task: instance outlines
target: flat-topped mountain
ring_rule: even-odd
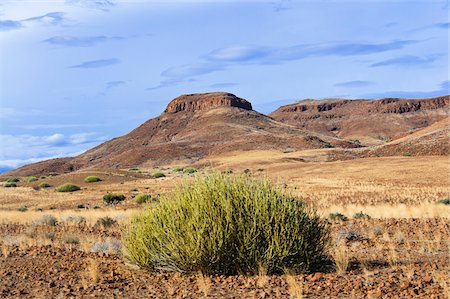
[[[218,107],[236,107],[247,110],[252,110],[252,106],[251,103],[244,99],[239,98],[234,95],[230,93],[220,92],[211,92],[213,93],[197,94],[190,94],[182,95],[172,100],[167,106],[164,112],[169,113],[176,113],[182,111],[188,111],[193,112],[198,111],[205,110]]]
[[[374,100],[353,100],[337,99],[315,100],[303,100],[296,103],[280,107],[269,115],[276,120],[285,123],[310,131],[349,140],[357,140],[365,145],[378,145],[404,136],[446,118],[449,114],[450,95],[432,98],[420,99],[409,99],[389,98]]]
[[[290,125],[281,123],[253,110],[250,102],[228,93],[206,93],[200,94],[183,95],[172,100],[162,114],[147,121],[126,135],[111,140],[97,146],[76,157],[45,161],[25,166],[7,173],[7,175],[36,175],[54,172],[65,172],[89,168],[124,168],[161,165],[177,161],[191,163],[207,156],[236,151],[262,149],[295,150],[340,147],[352,147],[354,144],[336,138],[308,132]]]

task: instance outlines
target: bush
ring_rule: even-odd
[[[267,180],[256,180],[246,176],[233,176],[216,173],[203,177],[198,177],[191,183],[178,187],[171,196],[166,197],[155,208],[149,208],[132,218],[130,225],[124,228],[123,237],[123,245],[126,249],[128,259],[140,266],[152,270],[213,273],[222,274],[257,273],[261,265],[270,273],[280,273],[286,268],[298,271],[310,271],[323,260],[329,234],[328,223],[320,218],[317,213],[307,208],[303,202],[284,194]]]
[[[13,183],[19,182],[21,180],[19,178],[11,177],[12,178],[8,178],[6,181],[6,182]]]
[[[69,183],[67,183],[60,186],[56,189],[59,192],[72,192],[80,190],[80,187]]]
[[[52,226],[56,226],[58,222],[56,217],[52,215],[50,215],[46,214],[48,215],[43,215],[43,216],[35,220],[34,219],[34,224],[39,225],[45,225]]]
[[[95,176],[87,176],[84,180],[85,183],[90,183],[102,181],[99,177]]]
[[[450,198],[444,198],[446,199],[441,199],[436,202],[438,203],[448,205],[450,205]]]
[[[183,172],[184,168],[182,167],[174,167],[172,170],[172,171],[177,172]]]
[[[118,223],[117,222],[117,221],[112,218],[108,216],[104,216],[106,217],[99,218],[96,222],[95,226],[99,227],[108,228]]]
[[[39,186],[41,188],[48,188],[52,186],[46,182],[42,182]]]
[[[159,172],[154,172],[152,175],[153,178],[158,178],[165,177],[165,174],[161,172],[157,171]]]
[[[192,167],[186,167],[188,168],[184,168],[183,172],[189,174],[191,174],[197,172],[197,169],[196,169]]]
[[[106,204],[111,205],[116,204],[124,200],[125,200],[126,197],[122,194],[117,194],[109,193],[103,196],[103,200]]]
[[[17,184],[13,182],[8,182],[4,184],[3,183],[3,187],[7,187],[8,188],[13,187],[17,187]]]
[[[17,209],[17,210],[21,212],[25,212],[29,210],[28,209],[27,207],[21,207]]]
[[[334,212],[336,213],[330,213],[329,216],[330,219],[333,220],[347,221],[349,219],[346,216],[338,212]]]
[[[370,216],[366,214],[361,211],[356,213],[353,216],[354,219],[370,219]]]
[[[75,245],[80,243],[80,241],[79,237],[78,237],[74,235],[66,235],[62,237],[62,241],[67,244],[70,244]]]
[[[38,178],[34,176],[29,176],[27,177],[23,177],[22,180],[24,182],[29,182],[27,183],[32,182],[39,180],[38,179]]]
[[[150,202],[153,200],[151,195],[149,194],[139,194],[137,195],[136,195],[135,199],[134,199],[136,203],[141,204],[145,203]]]

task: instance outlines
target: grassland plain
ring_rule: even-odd
[[[287,272],[282,275],[268,275],[263,268],[254,276],[193,275],[166,273],[150,273],[136,268],[123,259],[120,246],[121,226],[127,224],[130,215],[143,206],[133,201],[133,196],[144,193],[154,196],[171,191],[178,181],[191,179],[192,175],[172,171],[175,165],[154,169],[142,169],[138,171],[98,171],[74,173],[41,179],[33,182],[18,182],[16,188],[0,188],[0,278],[0,298],[20,297],[53,298],[59,297],[134,298],[150,297],[157,298],[308,298],[339,297],[348,298],[415,297],[449,298],[450,216],[450,206],[435,202],[450,196],[449,157],[396,157],[327,162],[325,151],[305,151],[291,153],[269,152],[235,153],[229,157],[225,156],[201,161],[199,175],[206,171],[202,166],[240,173],[246,170],[250,175],[268,177],[294,195],[301,197],[325,217],[334,212],[343,213],[349,220],[331,220],[332,242],[329,252],[337,267],[323,272],[300,274]],[[102,197],[107,193],[125,194],[126,198],[124,202],[111,207],[103,204]],[[66,182],[80,186],[81,190],[69,193],[57,193],[54,188]],[[92,184],[82,182],[87,175],[97,175],[102,181]],[[113,218],[110,226],[100,226],[97,219]],[[362,212],[371,218],[352,219],[357,212]],[[166,177],[155,179],[150,176],[156,171],[164,173]],[[37,188],[44,180],[50,184],[52,188]],[[56,222],[51,221],[47,215],[55,216]]]

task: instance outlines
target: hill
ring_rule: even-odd
[[[449,115],[450,95],[432,98],[420,99],[409,99],[389,98],[374,100],[354,100],[336,99],[314,100],[304,100],[281,107],[269,114],[273,119],[310,131],[349,140],[356,140],[364,146],[380,145],[408,135],[411,133],[426,127],[444,119]]]
[[[256,150],[275,149],[283,151],[339,147],[354,147],[354,144],[332,137],[308,132],[290,125],[281,123],[253,110],[251,103],[230,93],[185,94],[172,100],[161,115],[147,121],[126,135],[110,140],[76,157],[50,160],[28,165],[9,172],[6,174],[20,176],[67,172],[90,168],[111,168],[150,167],[178,162],[193,163],[209,155],[213,155],[240,150]]]

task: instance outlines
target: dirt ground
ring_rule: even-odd
[[[42,179],[32,183],[19,183],[17,188],[0,188],[0,298],[410,298],[450,298],[450,207],[435,201],[450,197],[450,160],[446,157],[396,157],[327,162],[319,150],[301,153],[243,154],[209,160],[209,167],[240,173],[248,168],[252,176],[267,176],[289,192],[302,198],[327,218],[331,212],[341,212],[348,220],[330,220],[332,239],[329,249],[330,258],[336,265],[326,265],[318,272],[300,275],[289,273],[281,275],[265,275],[264,271],[252,276],[205,276],[197,274],[150,273],[127,263],[121,249],[121,226],[126,225],[130,215],[143,207],[134,202],[133,196],[140,193],[156,195],[167,193],[182,180],[191,179],[191,175],[178,173],[167,167],[159,169],[166,174],[166,178],[154,179],[149,176],[155,169],[115,172],[103,170],[63,175]],[[108,192],[125,194],[128,199],[112,208],[102,203],[101,197]],[[71,193],[59,193],[53,188],[67,182],[78,184],[82,190]],[[84,176],[99,175],[103,181],[96,183],[83,183]],[[110,226],[100,226],[96,221],[107,216],[116,221]],[[45,180],[53,187],[44,189],[36,187]],[[358,211],[367,214],[370,218],[353,218]]]

